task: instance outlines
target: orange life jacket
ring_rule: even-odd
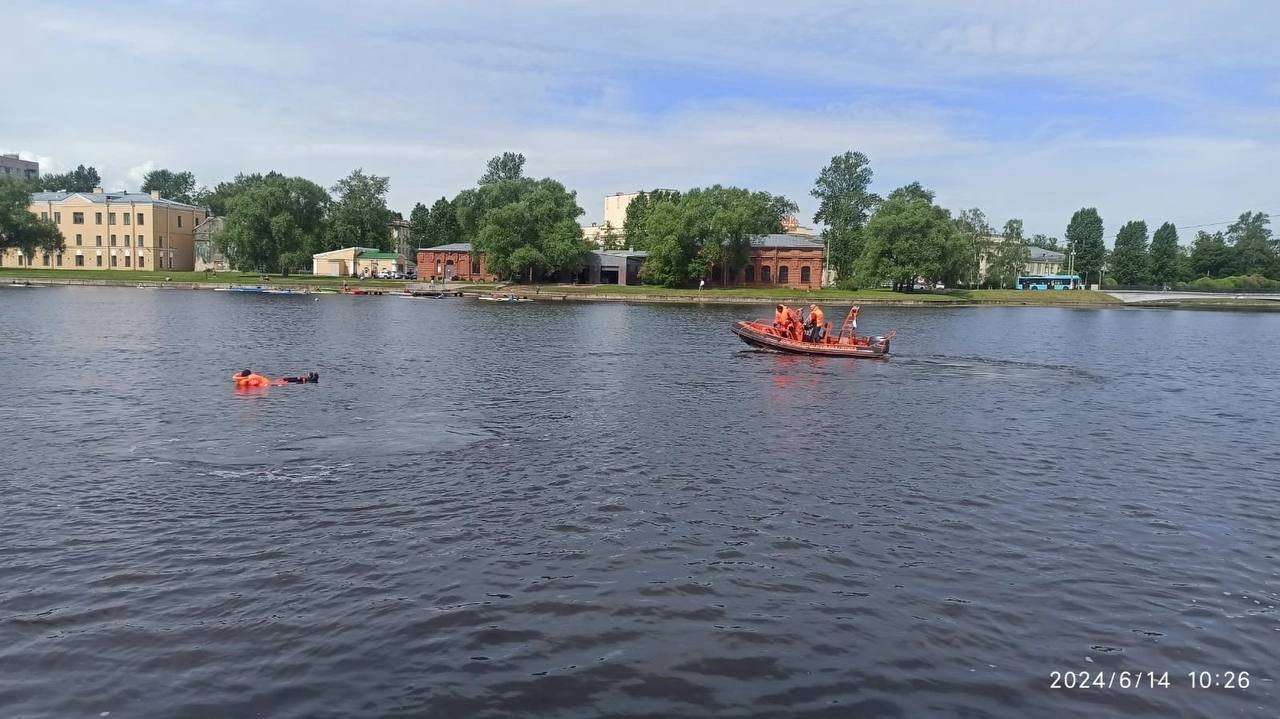
[[[271,385],[271,379],[257,374],[251,374],[247,376],[242,376],[238,373],[233,376],[236,388],[248,388],[265,387]]]
[[[813,325],[817,327],[822,327],[825,323],[825,317],[823,312],[820,307],[815,307],[810,313],[810,318]]]

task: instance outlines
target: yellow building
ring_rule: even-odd
[[[157,193],[104,192],[100,187],[93,192],[37,192],[32,195],[31,212],[54,223],[64,238],[65,247],[62,253],[47,254],[38,249],[29,266],[38,269],[74,269],[159,270],[190,271],[194,269],[194,230],[208,215],[205,209],[163,198]],[[26,267],[28,259],[12,248],[0,253],[0,267]]]

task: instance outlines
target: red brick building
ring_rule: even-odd
[[[774,286],[816,289],[821,287],[824,253],[823,243],[807,238],[784,234],[772,234],[753,238],[748,263],[734,278],[730,278],[730,284],[750,286]]]
[[[486,270],[483,254],[473,253],[471,243],[453,243],[430,248],[417,249],[418,280],[460,280],[486,282],[494,282],[497,278]]]

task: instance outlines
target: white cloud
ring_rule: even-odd
[[[1023,216],[1029,230],[1058,234],[1075,208],[1094,204],[1111,216],[1216,220],[1262,204],[1280,147],[1273,79],[1280,64],[1267,28],[1280,18],[1280,5],[1227,6],[1143,1],[1118,5],[1091,0],[1059,6],[1000,0],[975,7],[937,0],[915,3],[725,2],[386,3],[373,13],[363,5],[316,2],[306,8],[272,3],[134,5],[99,11],[79,3],[49,2],[32,9],[0,8],[0,25],[22,28],[9,49],[25,62],[0,68],[0,81],[10,96],[31,98],[23,113],[0,115],[0,138],[71,166],[93,163],[111,184],[136,188],[149,168],[192,169],[204,185],[247,172],[276,169],[329,185],[355,167],[392,177],[392,205],[402,211],[472,184],[489,156],[505,150],[523,151],[534,174],[555,176],[577,191],[588,221],[599,218],[602,196],[616,191],[722,182],[788,194],[811,216],[810,183],[830,156],[854,148],[871,155],[879,191],[919,179],[952,207],[980,205],[993,217]],[[1262,104],[1229,89],[1259,76]],[[1126,118],[1113,116],[1145,105],[1160,111]],[[75,83],[49,84],[48,77],[75,78]]]

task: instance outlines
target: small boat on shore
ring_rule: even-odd
[[[214,291],[231,292],[260,293],[265,293],[267,290],[259,286],[230,286],[228,287],[222,287],[214,288]]]
[[[892,331],[883,336],[856,336],[856,319],[859,308],[855,306],[850,311],[839,334],[831,337],[830,332],[819,341],[798,340],[785,334],[769,320],[741,320],[731,327],[732,331],[747,344],[754,347],[795,354],[861,358],[885,358],[889,356],[890,343],[896,334]]]
[[[532,298],[524,297],[520,297],[513,294],[500,295],[497,293],[490,293],[492,294],[478,296],[477,299],[485,301],[496,302],[501,302],[522,303],[533,302]]]

